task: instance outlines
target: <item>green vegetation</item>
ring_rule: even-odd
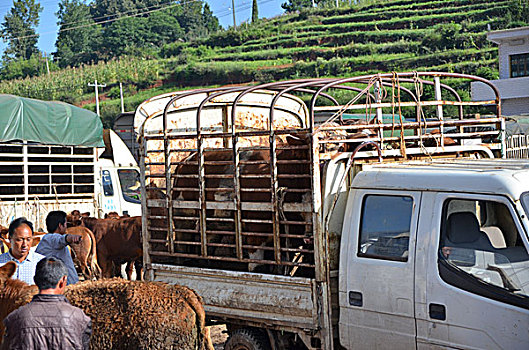
[[[80,102],[84,95],[94,90],[86,84],[96,79],[100,82],[107,83],[109,89],[120,82],[127,84],[133,84],[134,89],[145,89],[159,79],[163,66],[163,62],[156,60],[144,60],[125,57],[120,59],[112,60],[105,64],[91,65],[83,65],[79,67],[68,68],[52,72],[48,75],[42,75],[30,78],[11,80],[4,80],[0,82],[0,92],[5,93],[41,99],[48,100],[60,100],[73,103]]]
[[[108,61],[126,55],[141,57],[157,57],[161,46],[178,41],[189,41],[209,35],[219,29],[218,19],[214,17],[208,5],[200,0],[187,1],[183,0],[136,0],[132,1],[114,0],[60,0],[57,14],[59,31],[56,43],[57,51],[53,54],[59,66],[63,68]],[[29,60],[38,53],[36,45],[39,36],[35,34],[35,29],[39,22],[39,14],[42,10],[38,0],[16,0],[1,26],[0,35],[8,44],[0,68],[0,79],[11,79],[18,71],[18,78],[39,75],[40,70],[36,69],[31,71],[25,70],[9,69],[9,64],[16,60],[20,64],[30,67],[30,62],[20,63],[20,61]]]
[[[2,58],[4,62],[8,63],[14,60],[22,59],[26,60],[38,53],[37,45],[38,37],[35,30],[39,23],[39,15],[42,9],[38,1],[32,0],[15,0],[11,9],[5,16],[4,21],[1,25],[0,36],[3,40],[8,42],[8,46],[5,50]]]
[[[93,109],[93,89],[86,85],[95,79],[107,85],[102,94],[101,112],[106,126],[110,125],[120,109],[118,83],[125,85],[125,108],[132,111],[144,100],[155,95],[179,89],[239,83],[264,82],[294,78],[362,75],[376,72],[436,70],[472,74],[495,80],[498,75],[497,46],[486,39],[486,31],[505,29],[529,24],[529,0],[418,0],[340,1],[341,7],[333,8],[335,1],[316,1],[318,8],[311,8],[312,0],[287,1],[285,6],[299,6],[286,14],[272,19],[258,19],[247,25],[220,31],[214,30],[216,23],[208,8],[202,7],[193,13],[201,13],[203,24],[210,18],[208,30],[177,21],[169,28],[161,10],[159,21],[153,22],[139,17],[94,27],[114,38],[100,43],[102,56],[106,52],[119,52],[119,58],[106,58],[107,62],[91,63],[77,59],[83,55],[72,53],[72,65],[79,66],[51,72],[49,76],[41,73],[37,77],[0,81],[0,92],[9,93],[43,99],[58,99],[78,104]],[[140,31],[156,24],[160,28],[148,30],[170,33],[168,38],[153,38]],[[469,86],[454,86],[462,96],[469,98]],[[85,2],[78,0],[63,0],[62,3],[78,5]],[[105,8],[90,10],[91,16],[97,16]],[[119,51],[108,50],[108,45],[120,46]],[[182,36],[182,40],[170,40],[179,32]],[[158,0],[143,0],[135,2],[146,4]],[[134,46],[119,45],[120,42],[134,43]],[[94,0],[96,5],[104,0]]]

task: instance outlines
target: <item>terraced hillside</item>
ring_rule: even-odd
[[[101,110],[107,125],[119,112],[119,96],[116,92],[118,82],[124,82],[129,90],[125,108],[132,110],[145,99],[163,92],[180,88],[263,81],[282,80],[292,78],[332,76],[353,76],[376,72],[436,70],[474,74],[492,79],[497,76],[497,47],[486,40],[486,31],[527,25],[529,21],[529,0],[492,1],[488,0],[389,0],[362,7],[311,10],[260,21],[256,24],[242,26],[236,30],[223,31],[195,42],[169,44],[159,49],[159,57],[148,60],[137,58],[127,58],[123,61],[64,70],[51,75],[22,80],[0,83],[0,92],[17,94],[37,98],[66,100],[77,103],[90,97],[92,92],[86,84],[96,78],[107,85]],[[463,97],[468,96],[468,87],[457,86]],[[88,104],[86,108],[93,108],[93,104]]]
[[[503,29],[516,24],[521,25],[529,20],[523,10],[520,1],[450,0],[433,1],[386,1],[376,5],[353,8],[322,10],[277,18],[239,32],[222,32],[202,41],[202,45],[216,49],[207,53],[190,66],[176,70],[177,81],[192,81],[202,84],[206,82],[219,83],[228,76],[230,81],[267,80],[305,76],[348,76],[380,71],[424,70],[429,69],[467,73],[486,73],[492,77],[496,74],[497,58],[497,48],[486,40],[486,30]],[[182,47],[183,55],[190,49]]]

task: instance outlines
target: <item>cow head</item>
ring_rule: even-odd
[[[104,218],[107,219],[119,219],[120,217],[120,216],[117,212],[113,211],[114,212],[105,213]]]

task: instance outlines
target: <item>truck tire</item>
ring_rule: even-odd
[[[234,331],[230,336],[226,342],[224,346],[224,350],[266,350],[270,349],[268,338],[263,333],[255,329],[241,328]]]

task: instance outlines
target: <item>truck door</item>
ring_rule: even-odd
[[[344,347],[352,349],[376,349],[380,348],[411,349],[416,347],[416,332],[414,302],[414,271],[416,230],[421,198],[421,192],[406,191],[354,190],[350,194],[345,220],[351,220],[343,226],[342,239],[347,236],[346,247],[342,247],[340,266],[341,275],[340,282],[340,342]]]
[[[101,205],[104,213],[113,212],[121,212],[118,188],[116,188],[117,183],[114,169],[101,169],[102,195],[102,203]]]
[[[501,196],[443,193],[424,193],[422,210],[434,213],[431,218],[421,217],[419,228],[418,252],[423,247],[422,259],[417,258],[417,268],[416,299],[418,348],[429,348],[433,346],[462,349],[529,349],[529,260],[527,236],[511,201]]]

